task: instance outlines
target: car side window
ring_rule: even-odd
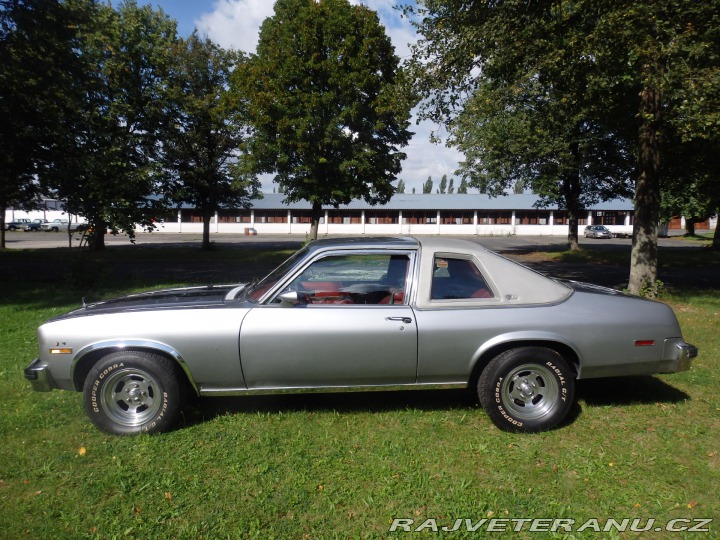
[[[466,299],[473,298],[490,298],[494,296],[473,260],[441,256],[436,256],[433,265],[433,274],[431,296],[432,300]]]
[[[404,304],[406,283],[410,257],[405,254],[347,254],[326,256],[316,261],[309,266],[281,292],[297,291],[300,304],[323,304],[346,305],[371,304]]]

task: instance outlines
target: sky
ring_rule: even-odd
[[[257,44],[259,28],[264,19],[273,15],[273,0],[153,0],[149,3],[138,0],[138,4],[150,3],[155,7],[161,7],[166,14],[177,21],[179,34],[185,38],[196,28],[202,37],[206,36],[224,48],[231,48],[248,52],[254,52]],[[456,150],[430,142],[430,132],[438,128],[428,121],[417,125],[414,117],[410,129],[415,133],[409,145],[402,149],[407,155],[398,178],[404,180],[409,194],[414,186],[417,193],[422,193],[422,184],[431,176],[437,189],[442,176],[452,177],[462,157]],[[350,0],[355,4],[363,4],[376,11],[394,45],[396,53],[402,60],[410,55],[410,44],[417,39],[414,29],[395,7],[399,3],[393,0]],[[264,176],[263,190],[270,193],[273,188],[272,183]]]

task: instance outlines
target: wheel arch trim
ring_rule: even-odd
[[[470,385],[479,378],[481,372],[493,358],[505,351],[510,349],[524,347],[545,347],[557,351],[560,355],[563,351],[572,353],[571,358],[565,358],[574,370],[577,377],[580,375],[583,358],[578,347],[564,336],[551,332],[533,332],[523,331],[499,335],[483,343],[473,356],[470,368],[471,372]]]
[[[200,391],[187,364],[179,352],[167,344],[157,341],[142,339],[124,339],[122,340],[110,340],[97,342],[83,347],[74,357],[71,368],[71,379],[77,391],[82,389],[84,379],[93,364],[102,357],[109,353],[126,350],[131,351],[142,351],[159,354],[172,360],[178,365],[196,394]]]

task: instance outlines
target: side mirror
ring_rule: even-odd
[[[283,293],[278,296],[281,302],[281,307],[293,307],[300,302],[297,291],[289,291]]]

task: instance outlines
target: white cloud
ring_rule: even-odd
[[[443,144],[436,144],[430,141],[430,133],[437,128],[431,123],[426,121],[416,125],[412,125],[410,129],[416,133],[409,145],[402,150],[408,155],[403,164],[403,169],[398,177],[404,180],[408,188],[405,192],[410,193],[415,186],[417,193],[422,193],[422,185],[430,175],[436,188],[444,174],[451,178],[458,167],[458,162],[464,158],[458,151],[452,148],[448,148]]]
[[[273,14],[273,3],[266,0],[217,0],[214,5],[213,11],[202,15],[195,23],[201,35],[206,35],[213,41],[226,49],[230,48],[247,52],[254,52],[257,45],[260,26],[265,19]]]

